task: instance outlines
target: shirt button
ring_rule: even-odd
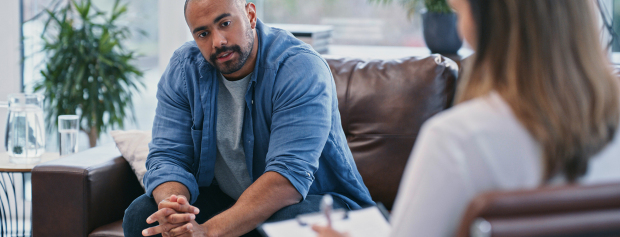
[[[307,174],[310,178],[311,176],[311,175],[308,171]]]
[[[254,104],[254,101],[252,99],[251,104]]]

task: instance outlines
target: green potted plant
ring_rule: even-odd
[[[424,38],[428,48],[434,53],[438,53],[447,55],[456,54],[462,45],[462,41],[459,36],[456,25],[456,15],[447,3],[446,0],[368,0],[373,3],[389,4],[395,1],[399,2],[408,12],[409,17],[412,17],[417,11],[422,13]]]
[[[118,24],[118,19],[126,13],[127,5],[115,0],[112,10],[110,14],[101,11],[92,5],[91,0],[71,0],[64,5],[51,9],[46,9],[47,17],[45,27],[41,36],[44,41],[43,51],[46,55],[45,65],[41,73],[44,79],[35,84],[34,90],[43,92],[46,98],[46,119],[51,127],[56,127],[58,115],[67,114],[80,114],[80,130],[88,134],[90,146],[95,146],[101,132],[111,128],[123,128],[125,118],[133,116],[132,93],[139,92],[139,88],[144,86],[141,80],[143,73],[133,64],[136,58],[136,53],[124,47],[123,41],[131,36],[129,28]]]

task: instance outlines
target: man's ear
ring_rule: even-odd
[[[254,29],[256,28],[257,21],[256,8],[255,4],[251,2],[248,2],[245,7],[246,13],[250,22],[251,28]]]

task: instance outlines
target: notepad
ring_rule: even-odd
[[[347,232],[354,237],[375,237],[388,236],[390,230],[390,226],[385,216],[377,206],[351,211],[335,210],[332,214],[332,227],[336,230],[342,232]],[[271,237],[288,237],[292,236],[303,237],[316,237],[317,233],[312,230],[311,226],[316,224],[321,225],[327,225],[327,221],[325,217],[322,213],[315,213],[313,214],[301,215],[294,219],[284,221],[268,223],[261,225],[258,229],[264,236]]]

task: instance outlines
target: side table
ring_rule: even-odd
[[[41,160],[37,163],[29,164],[16,164],[9,161],[8,153],[0,153],[0,236],[32,236],[31,216],[32,210],[31,199],[31,188],[30,184],[31,176],[31,170],[37,165],[41,163],[60,158],[58,153],[46,153],[41,156]]]

